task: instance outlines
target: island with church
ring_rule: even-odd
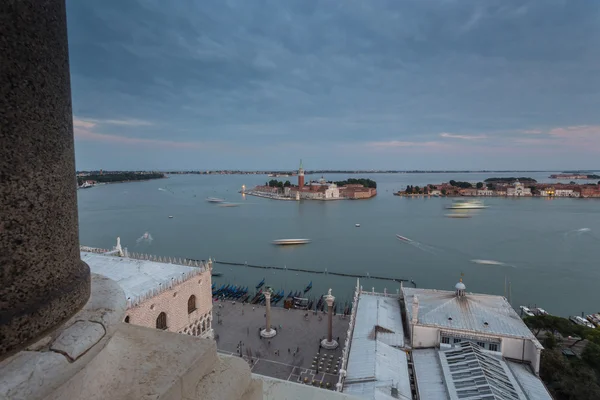
[[[273,179],[263,185],[257,186],[250,190],[242,189],[243,194],[279,200],[299,201],[300,200],[339,200],[348,199],[352,200],[373,198],[377,193],[377,186],[376,182],[370,179],[362,178],[351,178],[341,181],[329,181],[322,177],[318,180],[311,180],[305,183],[305,173],[301,160],[297,175],[297,184],[295,185],[288,180],[284,182]]]

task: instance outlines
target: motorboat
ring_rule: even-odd
[[[360,227],[360,224],[357,223],[356,225],[355,223],[355,227]]]
[[[167,217],[170,219],[175,218],[171,215]]]
[[[211,203],[221,203],[225,201],[224,199],[212,197],[210,197],[206,199],[206,200]]]
[[[447,206],[448,209],[454,209],[458,210],[465,209],[482,209],[487,208],[482,201],[478,200],[472,200],[460,199],[458,200],[454,200],[451,205]]]
[[[278,245],[296,245],[307,244],[311,242],[311,240],[309,239],[277,239],[272,242],[273,244]]]
[[[498,261],[490,260],[474,259],[470,261],[477,264],[490,265],[501,265],[499,266],[506,265],[503,263]]]
[[[397,234],[398,235],[396,235],[398,239],[406,242],[412,242],[412,240],[405,237]]]
[[[93,187],[94,185],[90,183],[87,181],[85,181],[80,187],[81,189],[85,189]]]
[[[528,307],[524,306],[520,306],[520,308],[523,316],[524,315],[529,316],[533,316],[535,315]]]

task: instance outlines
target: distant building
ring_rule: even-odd
[[[492,196],[496,193],[493,190],[489,189],[478,189],[477,192],[477,196]]]
[[[212,262],[188,262],[191,266],[181,265],[164,261],[159,262],[146,259],[137,259],[115,255],[98,254],[98,252],[82,251],[81,257],[89,266],[92,272],[103,275],[117,282],[124,291],[127,299],[127,310],[124,322],[147,327],[203,337],[212,337],[212,301],[211,276]]]
[[[301,191],[304,186],[305,181],[303,165],[302,164],[302,160],[300,160],[300,164],[298,172],[298,187]]]
[[[508,186],[506,189],[506,195],[512,197],[532,196],[531,189],[527,187],[524,187],[523,183],[522,183],[517,180],[516,180],[514,184],[512,186]]]

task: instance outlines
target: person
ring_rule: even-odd
[[[290,353],[290,348],[288,348],[288,353]]]

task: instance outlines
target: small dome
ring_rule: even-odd
[[[461,282],[458,282],[455,286],[456,290],[466,290],[466,288],[465,284]]]

